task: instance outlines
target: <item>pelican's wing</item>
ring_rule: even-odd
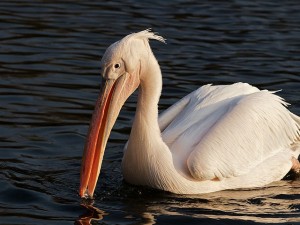
[[[242,83],[237,83],[230,86],[226,85],[213,86],[210,84],[203,86],[195,91],[189,94],[174,104],[162,113],[159,116],[158,120],[161,131],[163,132],[170,123],[174,121],[177,116],[183,112],[185,107],[192,101],[193,103],[196,99],[196,104],[203,107],[223,100],[227,98],[231,98],[241,94],[241,92],[247,94],[259,91],[258,89],[248,84]],[[227,87],[231,87],[229,92]]]
[[[241,175],[247,173],[256,166],[275,154],[284,149],[288,149],[293,142],[299,137],[299,123],[298,118],[286,109],[286,104],[281,98],[266,90],[262,91],[247,84],[239,83],[226,86],[216,86],[206,85],[191,93],[169,109],[163,114],[159,120],[162,130],[162,138],[172,151],[174,163],[178,171],[189,177],[199,180],[220,179]]]
[[[184,97],[159,115],[158,121],[161,132],[163,132],[170,123],[182,112],[189,102],[191,97],[193,93],[190,93],[190,94]]]

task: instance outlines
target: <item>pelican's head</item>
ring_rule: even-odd
[[[92,118],[83,156],[80,179],[80,188],[79,193],[81,197],[92,197],[96,186],[102,163],[105,147],[112,128],[116,120],[121,108],[127,99],[138,87],[142,78],[142,74],[143,65],[147,63],[147,59],[152,52],[149,45],[149,39],[155,39],[164,42],[163,38],[154,34],[154,33],[149,30],[139,32],[128,35],[119,41],[108,47],[101,61],[102,84],[102,89],[97,101]]]

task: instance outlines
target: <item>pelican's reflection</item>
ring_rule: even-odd
[[[74,225],[91,225],[93,220],[103,220],[104,216],[109,215],[109,214],[102,210],[94,206],[93,207],[94,201],[92,200],[84,200],[84,202],[80,205],[86,209],[86,212],[80,216],[79,217],[75,222]],[[143,210],[136,210],[141,212],[138,213],[138,214],[141,221],[139,224],[147,225],[151,225],[156,224],[155,216],[151,213],[146,212],[142,209]],[[136,217],[132,217],[133,221],[135,221]],[[124,217],[123,219],[125,218],[130,219],[129,215],[128,217]]]
[[[114,210],[108,209],[110,216],[105,216],[109,214],[93,206],[93,202],[81,205],[88,211],[79,217],[75,224],[80,225],[94,224],[93,220],[104,220],[99,223],[103,224],[107,221],[118,223],[150,225],[157,224],[159,220],[169,220],[170,224],[177,223],[177,219],[185,219],[205,224],[209,223],[216,224],[223,221],[232,222],[238,221],[242,222],[265,223],[280,224],[288,222],[294,224],[299,223],[299,211],[300,201],[299,197],[300,183],[298,180],[292,182],[282,180],[271,184],[262,188],[252,189],[230,190],[200,195],[185,196],[162,193],[158,194],[151,192],[146,192],[138,197],[129,195],[125,198],[120,198]],[[103,205],[112,204],[112,202],[102,202]],[[117,199],[113,198],[114,202]]]
[[[93,201],[89,201],[91,202],[84,202],[80,205],[83,207],[87,210],[85,213],[80,216],[79,217],[75,222],[74,224],[77,225],[90,225],[93,220],[102,220],[105,215],[108,215],[108,213],[104,212],[104,211],[97,208],[93,206]]]

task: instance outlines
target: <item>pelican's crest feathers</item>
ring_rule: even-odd
[[[114,56],[118,56],[124,53],[125,52],[131,52],[127,50],[131,45],[132,47],[132,41],[136,40],[140,40],[144,42],[148,47],[148,49],[151,49],[148,43],[150,38],[151,39],[157,40],[164,43],[165,43],[166,39],[162,37],[151,31],[151,29],[147,29],[136,33],[132,33],[126,36],[125,37],[109,46],[106,51],[102,58],[102,63],[105,63],[111,61],[111,60]],[[134,57],[131,53],[130,58]],[[136,47],[138,45],[133,45],[134,46]]]
[[[145,39],[147,40],[152,39],[157,40],[161,42],[166,43],[166,39],[161,36],[160,36],[150,30],[152,29],[151,28],[135,33],[133,33],[128,35],[123,39],[127,39],[127,40],[132,38],[141,39]]]

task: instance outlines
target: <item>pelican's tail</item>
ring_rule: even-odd
[[[297,132],[297,136],[295,141],[292,145],[293,154],[295,158],[298,158],[300,154],[300,117],[292,113],[291,114],[292,119],[296,122],[296,124],[298,129]]]
[[[300,117],[294,114],[291,114],[292,118],[294,119],[296,123],[298,128],[298,133],[297,131],[298,135],[298,140],[300,143]]]

